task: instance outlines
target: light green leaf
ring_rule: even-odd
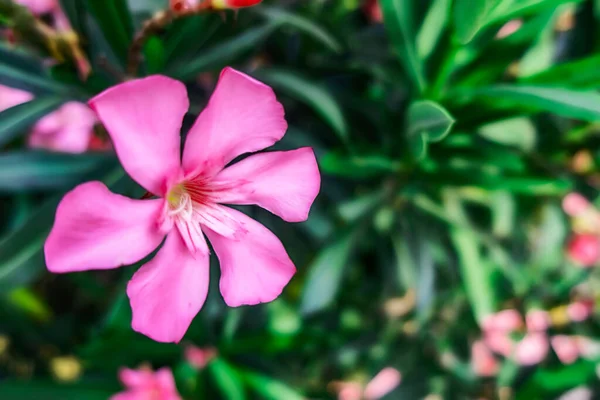
[[[476,91],[481,97],[494,100],[505,104],[554,113],[566,117],[590,121],[596,121],[600,120],[600,94],[593,92],[578,91],[567,89],[534,86],[498,85]]]
[[[434,0],[431,4],[419,31],[417,35],[417,53],[421,59],[425,60],[432,54],[446,26],[450,12],[450,0]]]
[[[453,13],[454,17],[454,25],[456,37],[461,44],[465,44],[469,43],[483,26],[486,20],[486,16],[491,8],[494,4],[496,0],[455,0]]]
[[[322,249],[309,267],[308,276],[303,289],[300,309],[303,314],[311,314],[319,311],[329,306],[334,300],[337,295],[343,277],[343,273],[350,257],[357,234],[357,228],[354,228],[337,237],[335,241]]]
[[[403,65],[406,72],[419,92],[423,91],[426,84],[422,62],[417,53],[416,49],[414,29],[412,24],[415,19],[412,8],[413,1],[399,0],[381,0],[380,3],[389,37],[400,60]]]
[[[0,113],[0,146],[10,142],[21,134],[25,134],[30,127],[42,117],[53,111],[66,101],[59,97],[40,97],[31,101],[8,109]]]
[[[223,396],[224,399],[237,400],[244,400],[246,396],[243,385],[238,372],[224,360],[221,358],[216,358],[209,363],[207,367],[209,373]]]
[[[341,109],[334,97],[328,91],[318,84],[300,76],[290,71],[275,69],[263,69],[257,73],[261,79],[275,88],[305,103],[313,108],[330,126],[337,134],[344,143],[349,139],[347,125]]]
[[[441,141],[450,131],[455,121],[453,117],[440,104],[427,100],[421,100],[411,104],[408,110],[408,136],[422,135],[428,142],[434,142]]]
[[[529,118],[521,117],[516,117],[487,124],[482,126],[478,132],[481,136],[491,141],[505,145],[515,147],[525,151],[530,151],[534,149],[536,142],[536,129]]]
[[[486,20],[486,24],[497,23],[507,21],[512,19],[525,17],[539,12],[543,10],[551,10],[561,5],[571,3],[578,3],[584,0],[504,0],[498,2],[498,5],[494,9],[490,11]]]
[[[311,36],[334,52],[339,53],[342,51],[342,47],[338,40],[334,37],[322,27],[309,19],[301,15],[292,13],[278,7],[266,7],[264,6],[256,8],[258,12],[268,18],[273,22],[283,25],[289,25]]]
[[[252,390],[259,394],[261,399],[268,400],[305,400],[305,397],[300,394],[299,393],[282,382],[270,377],[247,371],[249,372],[242,372],[241,374],[244,381]]]

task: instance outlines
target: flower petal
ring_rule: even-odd
[[[183,165],[186,175],[197,174],[211,176],[218,172],[228,163],[241,154],[261,150],[272,145],[283,137],[287,128],[282,105],[278,102],[272,89],[268,86],[240,72],[228,67],[223,70],[216,88],[207,106],[200,115],[188,134],[183,157]]]
[[[397,369],[390,367],[386,367],[377,374],[367,385],[364,392],[364,397],[369,400],[373,400],[378,399],[386,395],[395,389],[401,383],[401,374]]]
[[[129,297],[133,314],[132,326],[134,330],[160,342],[179,342],[183,337],[193,319],[200,310],[206,298],[208,290],[209,268],[209,256],[198,253],[194,257],[187,249],[178,231],[174,229],[167,237],[164,246],[160,249],[155,258],[143,266],[134,274],[127,287],[127,293]]]
[[[158,247],[165,235],[159,231],[157,220],[163,207],[163,200],[134,200],[110,192],[102,182],[88,182],[77,187],[65,195],[57,209],[54,225],[46,241],[44,249],[47,266],[51,272],[60,273],[98,269],[108,269],[137,262]]]
[[[261,224],[238,211],[231,209],[227,209],[231,216],[240,223],[244,230],[237,232],[234,238],[222,236],[205,227],[204,231],[209,239],[219,259],[221,268],[220,289],[226,303],[232,307],[244,305],[253,305],[271,301],[277,298],[295,273],[296,269],[278,238],[269,230]]]
[[[164,196],[167,189],[167,181],[180,171],[180,131],[183,119],[189,107],[189,102],[185,86],[180,82],[164,76],[152,76],[146,78],[129,81],[109,89],[90,100],[89,105],[95,110],[111,137],[117,154],[126,171],[141,185],[153,194]]]
[[[228,189],[219,194],[218,202],[232,204],[256,204],[279,216],[289,222],[298,222],[307,220],[310,208],[320,189],[320,176],[317,163],[313,151],[307,147],[291,151],[273,152],[253,155],[225,169],[214,178],[217,186],[222,185]]]

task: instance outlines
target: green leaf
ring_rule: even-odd
[[[545,111],[566,117],[591,121],[596,121],[600,120],[600,95],[594,92],[575,91],[575,90],[534,86],[498,85],[476,91],[482,98],[493,100],[499,103],[542,111]]]
[[[421,93],[424,89],[426,84],[422,62],[416,51],[415,37],[412,24],[415,19],[412,8],[413,2],[404,0],[381,0],[380,3],[382,10],[387,31],[396,53],[404,67],[405,71],[411,79],[416,89]]]
[[[95,171],[102,169],[115,162],[115,158],[111,155],[99,153],[99,154],[90,153],[78,155],[71,154],[35,152],[0,153],[0,192],[32,190],[51,190],[67,188],[79,183]]]
[[[446,26],[450,12],[450,0],[435,0],[431,3],[420,30],[417,35],[416,43],[417,47],[417,53],[421,59],[425,60],[432,54]]]
[[[74,30],[80,34],[86,34],[85,25],[85,16],[84,3],[80,0],[60,0],[60,5],[62,9],[66,15],[70,23]]]
[[[564,4],[581,2],[584,0],[504,0],[498,2],[498,4],[488,15],[486,22],[488,24],[498,23],[518,18],[526,17],[544,10],[552,10]]]
[[[86,0],[87,7],[98,24],[103,33],[104,37],[109,44],[113,52],[124,65],[127,61],[128,47],[129,47],[133,34],[132,22],[128,7],[126,0]]]
[[[31,101],[8,109],[0,113],[0,146],[4,145],[17,137],[21,134],[25,134],[30,127],[42,117],[56,109],[66,101],[62,98],[58,97],[40,97]]]
[[[28,91],[34,94],[51,94],[55,95],[60,94],[68,95],[71,89],[55,81],[48,75],[39,71],[34,71],[23,69],[19,63],[13,65],[9,64],[7,58],[0,58],[0,84]]]
[[[256,48],[258,44],[264,40],[276,29],[278,25],[273,23],[250,29],[232,39],[223,42],[213,47],[206,50],[199,56],[183,65],[177,67],[173,67],[172,75],[182,80],[192,79],[198,74],[208,70],[222,67],[240,55]]]
[[[308,276],[304,285],[301,302],[300,309],[303,314],[311,314],[319,311],[329,306],[334,300],[339,290],[345,268],[349,260],[357,234],[358,229],[354,228],[342,234],[332,243],[322,248],[316,258],[308,268]]]
[[[105,400],[121,389],[112,382],[97,383],[58,384],[48,381],[35,381],[3,381],[0,390],[0,394],[3,400],[36,400],[40,399],[49,400]]]
[[[165,53],[165,47],[163,41],[159,38],[155,36],[151,36],[146,42],[144,46],[144,59],[148,74],[155,74],[161,72],[164,68],[166,62]]]
[[[246,397],[243,384],[237,371],[224,360],[221,358],[216,358],[209,363],[207,367],[209,373],[222,394],[224,399],[237,400],[244,400]]]
[[[258,12],[266,17],[273,22],[283,25],[289,25],[312,37],[334,52],[341,53],[342,47],[338,40],[334,37],[322,27],[309,19],[303,16],[289,12],[281,8],[275,7],[263,7],[265,6],[256,8]]]
[[[456,37],[461,44],[466,44],[470,42],[484,25],[486,16],[495,1],[496,0],[455,0],[453,13],[454,17],[454,25]]]
[[[62,196],[57,196],[47,201],[30,215],[28,219],[14,230],[0,239],[0,292],[9,290],[26,283],[35,278],[44,268],[43,244],[54,220],[55,210]],[[121,179],[125,175],[120,167],[116,170],[112,170],[103,181],[110,187]]]
[[[530,119],[522,117],[516,117],[509,119],[498,121],[481,126],[478,132],[481,136],[491,141],[505,145],[518,148],[524,151],[530,151],[534,149],[536,142],[536,129]]]
[[[495,310],[495,305],[494,288],[492,282],[492,269],[488,261],[482,258],[479,243],[476,236],[468,229],[455,225],[450,228],[450,236],[458,256],[458,260],[463,282],[467,296],[477,320],[481,324],[486,316],[492,314]],[[444,195],[445,209],[449,217],[462,222],[462,225],[468,225],[469,223],[463,209],[463,207],[456,193],[448,191]]]
[[[347,124],[341,109],[334,97],[324,88],[316,83],[300,76],[293,72],[284,70],[272,69],[264,69],[257,72],[260,78],[277,89],[305,103],[313,108],[330,126],[344,143],[349,140]]]
[[[451,115],[440,104],[427,100],[417,101],[411,104],[408,110],[408,136],[421,135],[429,142],[438,142],[445,138],[449,133],[455,121]]]
[[[319,163],[322,171],[327,174],[356,179],[371,178],[397,172],[401,166],[400,162],[378,155],[374,155],[352,156],[335,152],[330,152],[319,158]]]
[[[170,70],[176,70],[178,65],[189,62],[211,37],[217,32],[218,28],[223,25],[221,20],[214,15],[196,15],[174,21],[169,29],[165,38],[165,58]]]
[[[259,394],[261,399],[268,400],[279,400],[283,399],[288,400],[305,400],[305,397],[282,382],[270,377],[247,371],[249,372],[242,372],[241,375],[245,383],[258,394]]]
[[[589,57],[559,64],[537,74],[525,77],[521,77],[519,81],[524,84],[543,85],[547,86],[552,85],[575,88],[596,88],[600,86],[600,70],[598,66],[600,63],[600,55],[594,55]]]

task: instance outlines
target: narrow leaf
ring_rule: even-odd
[[[289,71],[274,69],[263,69],[258,74],[265,82],[312,107],[330,126],[337,134],[343,142],[347,142],[348,138],[348,130],[346,122],[341,109],[334,97],[328,91],[318,84]]]
[[[419,92],[423,92],[425,85],[425,80],[422,62],[416,51],[415,36],[412,25],[415,18],[412,11],[412,1],[400,0],[381,0],[380,2],[388,35],[399,58],[406,72]]]
[[[25,134],[30,127],[42,117],[59,107],[65,100],[59,97],[40,97],[28,102],[8,109],[0,113],[0,146],[5,144],[13,140],[20,134]]]
[[[339,290],[345,268],[350,256],[357,233],[356,228],[340,236],[332,243],[322,249],[313,263],[309,267],[308,276],[304,286],[300,309],[303,314],[311,314],[321,310],[329,306],[334,300]]]

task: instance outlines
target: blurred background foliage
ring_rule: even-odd
[[[145,21],[168,9],[168,0],[59,0],[60,13],[16,7],[11,0],[0,0],[0,84],[32,93],[30,100],[0,112],[0,399],[105,399],[122,389],[116,373],[120,367],[171,367],[184,399],[338,399],[341,381],[365,384],[385,366],[400,370],[403,380],[385,399],[541,399],[545,398],[598,399],[598,325],[594,310],[600,288],[598,237],[600,222],[591,204],[585,217],[570,218],[561,207],[564,196],[576,191],[594,203],[600,181],[600,0],[395,0],[273,0],[241,11],[176,17],[138,37]],[[53,276],[45,270],[42,248],[61,195],[78,183],[98,178],[119,193],[140,197],[144,192],[123,174],[101,125],[96,124],[87,150],[76,154],[33,145],[29,137],[38,120],[70,102],[81,102],[132,75],[165,74],[186,82],[192,102],[184,133],[205,105],[221,68],[229,64],[271,85],[285,108],[290,130],[276,148],[314,147],[323,176],[323,186],[307,222],[290,225],[260,209],[247,208],[248,213],[272,229],[281,239],[299,271],[277,302],[253,307],[227,308],[214,284],[205,305],[180,345],[156,343],[134,332],[124,286],[139,265],[108,271]],[[490,338],[489,317],[505,309],[527,317],[527,328],[518,322],[505,337],[524,352],[496,350]],[[531,310],[545,310],[542,343],[528,347]],[[217,351],[205,368],[191,363],[184,351],[189,344]],[[548,351],[548,338],[577,338],[579,350],[573,361],[565,359],[557,342]],[[592,315],[574,316],[573,304],[585,305]]]

